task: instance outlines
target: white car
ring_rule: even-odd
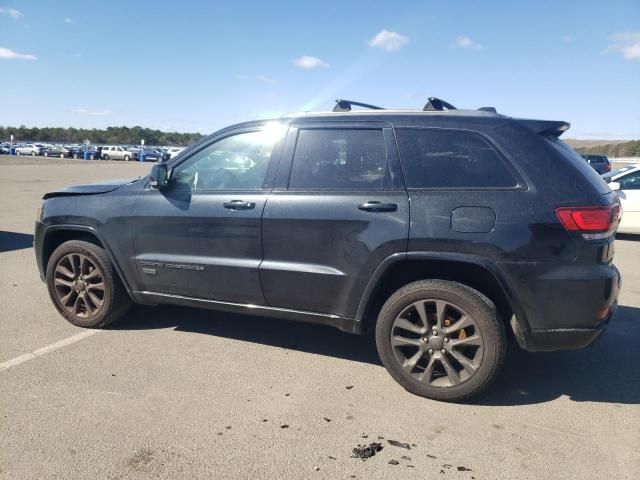
[[[124,147],[120,146],[103,146],[101,152],[102,159],[107,160],[123,160],[128,161],[134,159],[134,155],[131,151]]]
[[[34,156],[36,155],[40,155],[42,151],[42,148],[36,145],[32,144],[27,144],[17,147],[16,148],[16,155],[30,155]]]
[[[622,217],[617,231],[621,233],[636,234],[640,234],[640,164],[623,167],[607,173],[602,176],[612,190],[616,191],[620,199],[622,210]]]
[[[184,150],[184,147],[171,147],[165,150],[170,155],[169,158],[171,159],[178,155],[178,154]]]

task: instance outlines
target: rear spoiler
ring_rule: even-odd
[[[513,119],[521,123],[540,135],[551,135],[557,138],[570,128],[570,123],[562,121],[556,121],[524,119]]]

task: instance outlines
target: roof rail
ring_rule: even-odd
[[[454,110],[457,108],[445,101],[436,97],[429,97],[427,102],[422,111],[435,111]]]
[[[344,112],[351,111],[353,106],[357,106],[370,109],[377,110],[383,110],[384,108],[360,102],[343,99],[336,99],[336,103],[333,109],[333,112]]]

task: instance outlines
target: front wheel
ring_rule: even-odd
[[[109,160],[110,159],[108,154],[104,154],[102,158],[105,160]]]
[[[130,156],[129,155],[125,155],[124,157],[124,161],[128,161],[130,160]]]
[[[394,379],[408,391],[417,395],[441,401],[462,401],[476,395],[490,384],[498,375],[504,359],[506,347],[506,339],[504,326],[498,317],[495,305],[480,292],[460,283],[441,280],[423,280],[406,285],[391,296],[382,307],[376,324],[376,345],[383,364]]]
[[[46,280],[49,293],[54,305],[63,317],[74,325],[87,328],[97,328],[102,327],[120,318],[130,307],[131,301],[114,269],[112,264],[104,249],[89,242],[73,240],[62,244],[52,254],[47,266]]]
[[[46,157],[48,157],[48,152],[44,152],[43,156]]]
[[[65,157],[65,156],[62,152],[60,155],[61,160],[62,159],[66,158]]]
[[[36,156],[36,152],[35,151],[31,151],[31,156]]]

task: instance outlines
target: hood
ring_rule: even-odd
[[[133,183],[139,180],[140,177],[131,179],[111,180],[107,181],[81,185],[76,185],[64,188],[63,189],[46,193],[43,197],[44,200],[54,197],[80,195],[86,195],[107,193],[113,191],[121,186]]]

